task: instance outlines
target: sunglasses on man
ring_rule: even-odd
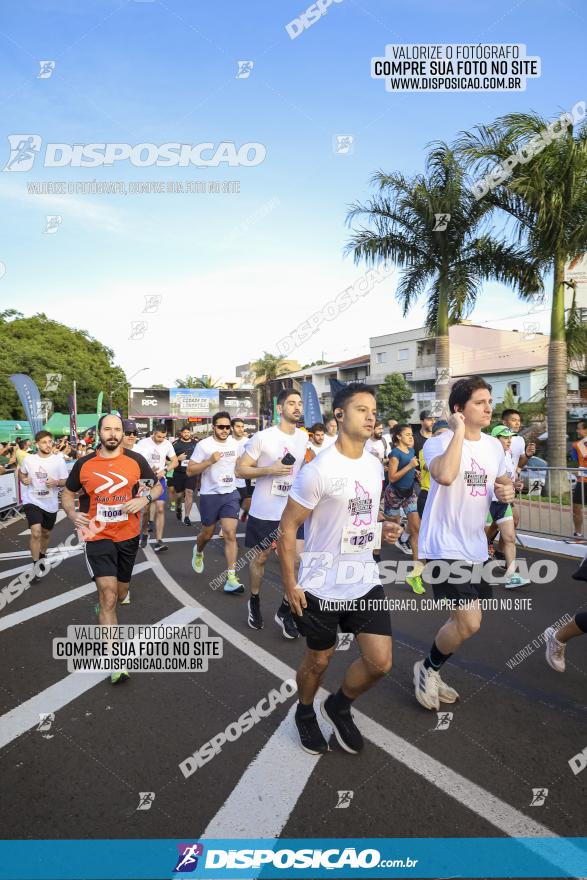
[[[230,430],[232,425],[228,424],[220,424],[216,423],[215,427],[220,430]]]

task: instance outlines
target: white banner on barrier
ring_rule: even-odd
[[[0,510],[6,507],[12,506],[18,504],[18,498],[15,473],[9,473],[0,475]]]

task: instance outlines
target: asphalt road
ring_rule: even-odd
[[[281,596],[278,560],[270,559],[262,595],[265,629],[254,632],[246,623],[246,596],[227,596],[209,585],[224,568],[223,541],[215,538],[206,549],[204,574],[195,575],[190,566],[193,536],[198,527],[188,528],[167,514],[168,552],[139,551],[131,592],[132,604],[119,608],[119,623],[152,624],[183,611],[223,639],[223,657],[210,661],[208,672],[136,673],[122,686],[112,687],[105,675],[68,675],[65,661],[52,659],[52,639],[66,634],[67,625],[93,625],[95,595],[82,554],[71,554],[43,580],[9,602],[0,613],[0,777],[0,837],[5,838],[128,838],[283,837],[290,838],[580,836],[585,834],[587,770],[574,775],[568,761],[587,746],[587,638],[575,640],[567,650],[567,673],[558,675],[546,664],[540,636],[547,626],[587,605],[587,584],[570,579],[577,562],[550,555],[560,568],[555,582],[511,591],[495,587],[497,600],[531,599],[531,609],[487,611],[480,630],[445,667],[442,676],[460,692],[461,700],[443,719],[419,706],[413,695],[412,666],[428,647],[445,615],[439,611],[394,611],[394,663],[392,671],[354,705],[367,742],[360,756],[346,755],[332,739],[330,752],[318,759],[306,755],[298,748],[290,710],[296,699],[292,695],[186,779],[179,765],[293,674],[305,648],[302,640],[286,641],[272,618]],[[27,560],[26,521],[0,530],[0,590],[10,583]],[[336,690],[357,646],[341,644],[322,683],[327,691]],[[414,598],[404,583],[385,586],[390,599]],[[56,526],[52,546],[64,540],[72,531],[67,519]],[[544,804],[532,807],[533,789],[549,789]],[[148,809],[138,809],[141,791],[155,793]],[[383,559],[400,558],[397,549],[384,547]],[[54,713],[54,719],[39,727],[40,713]],[[541,554],[521,553],[531,565]],[[511,662],[527,646],[524,660]],[[248,584],[247,568],[240,575]]]

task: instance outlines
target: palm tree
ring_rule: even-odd
[[[252,363],[251,367],[257,379],[262,380],[261,388],[262,400],[262,410],[268,414],[272,411],[271,392],[269,383],[277,378],[284,373],[289,372],[284,357],[273,355],[265,351],[263,357]]]
[[[548,424],[548,460],[551,467],[565,467],[566,460],[567,353],[564,298],[564,263],[587,250],[587,126],[583,124],[574,130],[568,114],[559,135],[529,160],[520,161],[508,181],[488,193],[482,199],[494,208],[500,209],[513,221],[518,241],[523,242],[531,257],[539,263],[543,272],[553,272],[548,372],[547,414]],[[548,125],[548,121],[533,113],[512,113],[499,118],[489,126],[477,126],[472,133],[463,133],[458,146],[462,155],[470,161],[475,169],[487,169],[515,154],[532,139],[544,132]]]
[[[539,274],[523,249],[495,239],[488,234],[485,222],[490,209],[488,205],[476,200],[468,187],[464,170],[453,150],[445,143],[435,142],[427,158],[426,172],[409,179],[400,173],[377,172],[371,180],[380,191],[364,205],[356,203],[351,206],[347,218],[349,225],[358,217],[366,217],[371,226],[354,231],[345,250],[353,254],[355,263],[363,262],[373,266],[389,259],[404,269],[396,294],[405,315],[422,295],[427,295],[427,330],[436,336],[436,396],[445,412],[449,393],[450,360],[449,341],[449,326],[465,318],[473,309],[482,283],[491,279],[511,284],[521,297],[527,297],[541,288]]]
[[[204,373],[201,377],[197,377],[189,375],[182,379],[179,378],[175,380],[177,387],[184,388],[214,388],[219,387],[219,379],[213,380],[211,376]]]

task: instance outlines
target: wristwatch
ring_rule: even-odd
[[[153,500],[152,495],[149,493],[145,496],[150,504],[151,502],[152,504]]]

